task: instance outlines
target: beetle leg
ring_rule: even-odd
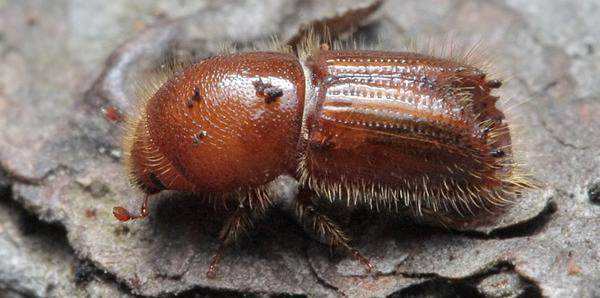
[[[301,189],[297,197],[295,214],[302,225],[306,228],[316,233],[323,240],[333,246],[342,249],[351,255],[356,260],[363,264],[367,271],[371,271],[373,266],[368,258],[350,245],[350,239],[334,221],[324,214],[320,213],[311,199],[314,192],[307,189]]]
[[[215,277],[220,262],[225,251],[230,245],[235,243],[243,233],[247,232],[253,225],[253,221],[255,220],[266,211],[259,207],[255,208],[251,208],[242,204],[229,216],[229,217],[219,232],[219,239],[221,242],[217,251],[213,257],[208,269],[207,274],[208,277]]]

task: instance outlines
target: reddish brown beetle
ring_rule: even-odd
[[[488,79],[482,70],[457,61],[413,53],[354,50],[332,50],[322,47],[299,58],[292,53],[270,52],[249,52],[212,57],[189,66],[167,81],[142,106],[138,115],[131,120],[124,147],[127,167],[131,180],[149,195],[168,189],[213,196],[225,200],[239,200],[239,205],[221,230],[222,248],[232,243],[249,224],[272,205],[265,188],[280,175],[288,175],[298,179],[301,189],[295,202],[297,217],[330,244],[344,249],[370,269],[370,261],[349,245],[349,239],[336,224],[314,207],[312,199],[315,192],[318,198],[347,201],[349,205],[365,205],[384,209],[410,208],[416,214],[471,214],[507,205],[516,194],[529,185],[513,158],[510,132],[503,113],[495,107],[497,98],[490,93],[501,86],[501,81]],[[139,215],[133,215],[123,208],[116,206],[112,213],[121,221],[147,216],[147,196]],[[208,273],[214,274],[222,254],[221,248],[214,258]]]

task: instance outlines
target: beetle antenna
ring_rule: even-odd
[[[123,207],[118,206],[113,208],[113,214],[119,221],[123,222],[135,219],[139,219],[147,217],[149,215],[148,200],[150,195],[146,193],[144,200],[140,209],[140,213],[136,215],[133,214],[125,208]]]

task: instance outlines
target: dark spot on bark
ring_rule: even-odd
[[[595,204],[600,204],[600,180],[591,184],[588,189],[588,196],[590,201]]]
[[[27,236],[38,235],[50,235],[59,231],[53,231],[56,229],[55,225],[43,223],[36,215],[25,210],[21,210],[18,214],[18,218],[17,225],[22,234]]]
[[[26,17],[26,22],[27,26],[35,26],[37,23],[38,22],[38,18],[37,17],[33,15],[30,15]]]
[[[86,208],[84,212],[86,218],[93,219],[97,218],[96,217],[96,211],[94,209]]]
[[[192,142],[195,146],[196,145],[200,144],[201,140],[207,136],[209,134],[205,131],[203,130],[197,133],[192,136]]]
[[[75,282],[77,284],[81,284],[81,283],[89,281],[93,276],[99,272],[98,268],[90,261],[88,260],[84,260],[80,261],[76,268],[74,276]]]
[[[130,231],[128,227],[125,225],[120,225],[116,227],[115,228],[113,232],[114,232],[115,236],[121,236],[126,234]]]

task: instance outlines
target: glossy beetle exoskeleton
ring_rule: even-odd
[[[336,224],[314,207],[312,198],[347,201],[349,205],[365,205],[384,209],[410,208],[416,215],[454,213],[462,216],[507,205],[528,183],[513,158],[511,135],[503,113],[495,105],[497,98],[490,93],[501,85],[500,81],[487,78],[482,70],[457,61],[413,53],[352,50],[330,50],[324,47],[300,58],[291,53],[269,52],[254,52],[231,54],[205,59],[186,68],[166,81],[142,106],[137,116],[131,119],[124,145],[127,169],[133,182],[149,195],[168,189],[208,195],[226,200],[239,200],[239,208],[233,212],[220,234],[223,246],[232,243],[251,221],[271,206],[266,187],[279,176],[288,175],[297,179],[301,189],[295,203],[299,220],[312,228],[326,241],[349,252],[370,269],[370,261],[349,245],[349,239]],[[123,221],[148,215],[145,202],[141,214],[135,216],[119,206],[114,209],[114,216]],[[222,251],[218,251],[208,272],[215,273]]]

